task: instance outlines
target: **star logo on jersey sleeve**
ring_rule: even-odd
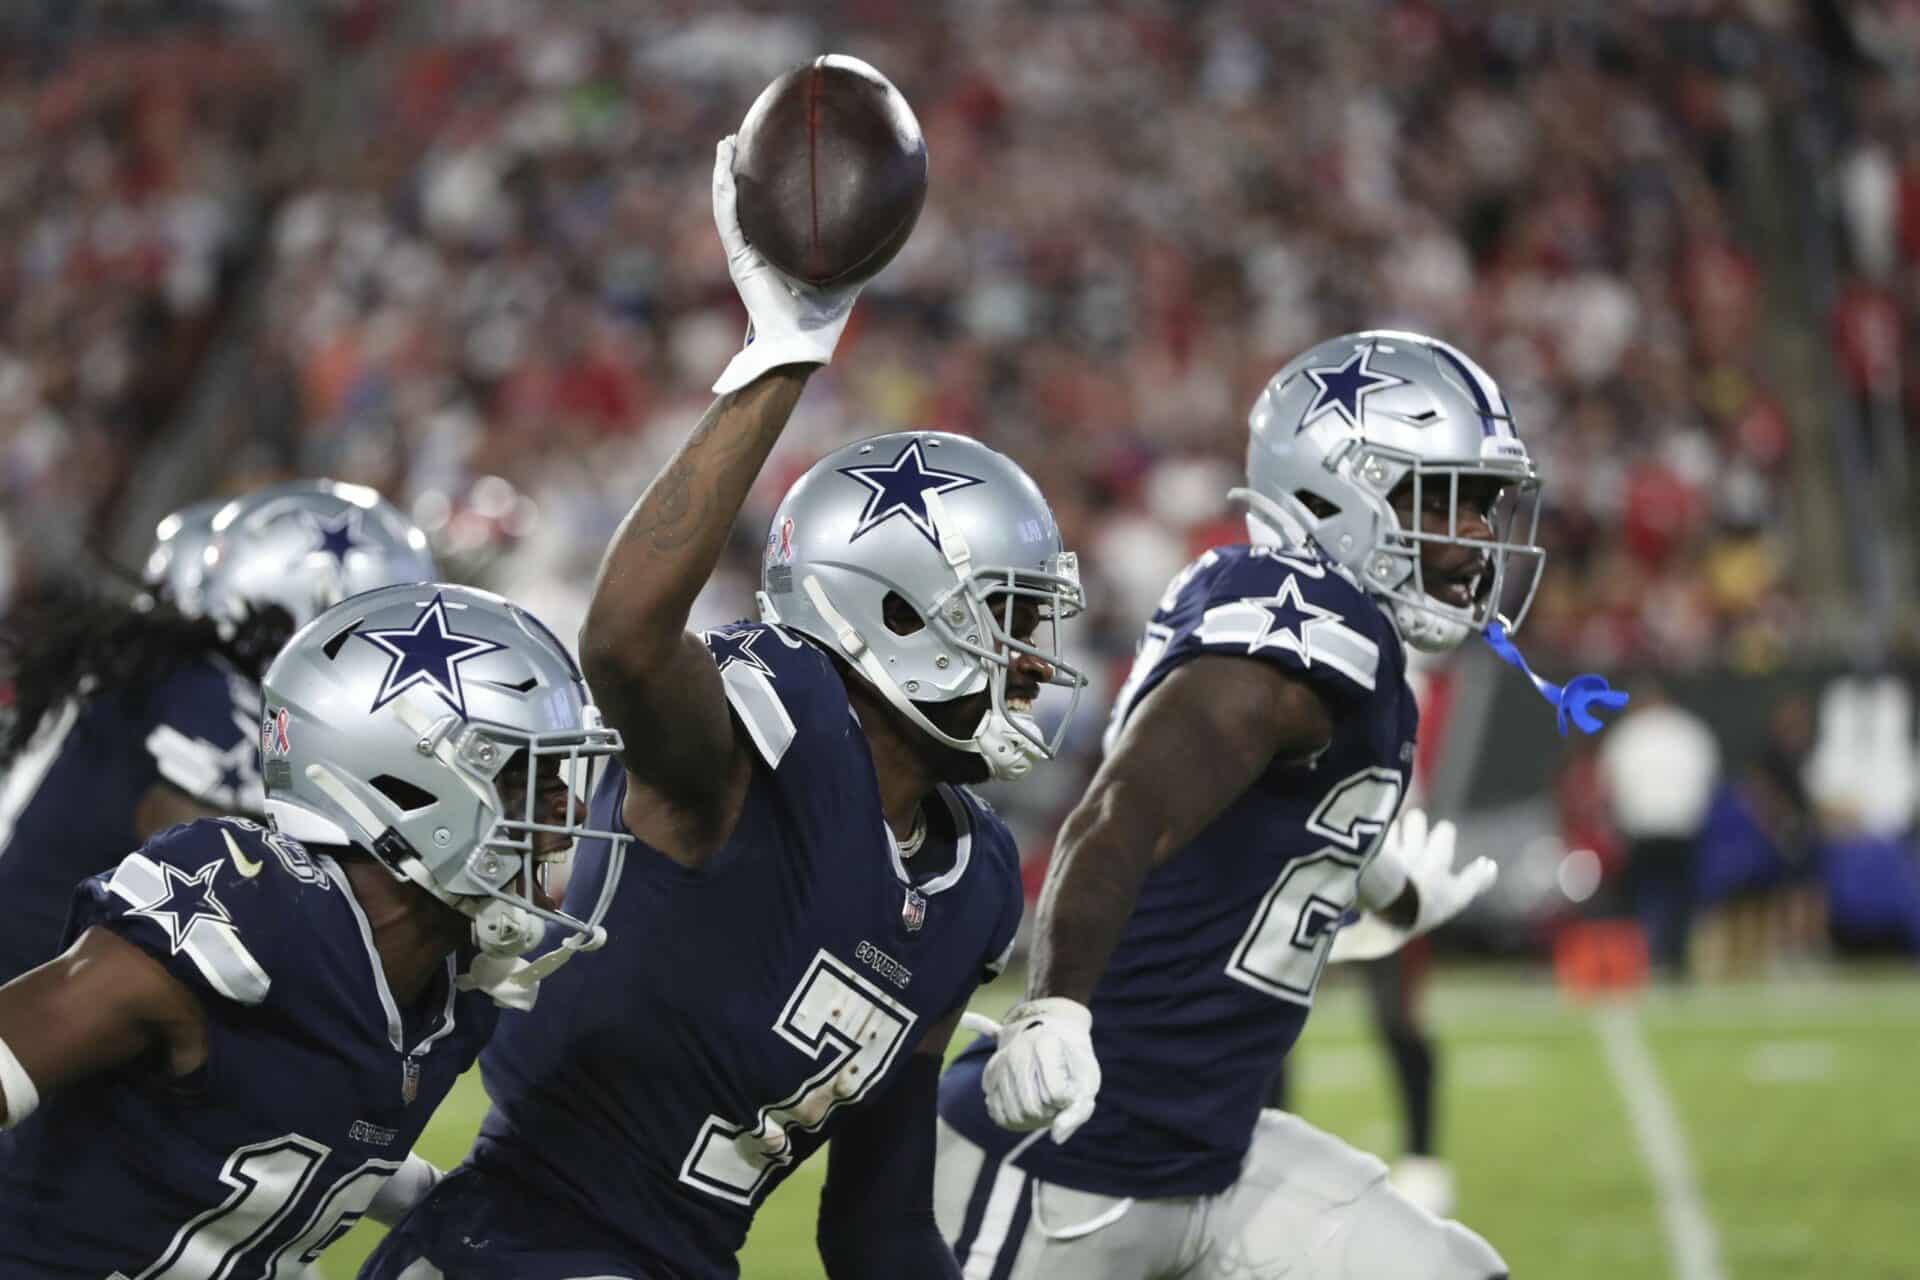
[[[424,685],[464,719],[466,714],[460,666],[468,660],[507,648],[500,643],[452,629],[443,596],[437,592],[410,628],[355,632],[362,639],[377,646],[391,656],[388,668],[369,712],[375,711],[409,689]]]
[[[1297,577],[1289,576],[1274,596],[1246,601],[1266,614],[1262,630],[1249,644],[1249,654],[1268,646],[1282,648],[1297,654],[1303,663],[1312,663],[1311,643],[1313,628],[1330,623],[1339,623],[1341,615],[1336,611],[1311,604],[1302,598]]]
[[[1342,365],[1310,367],[1304,371],[1317,389],[1315,398],[1300,421],[1298,430],[1304,430],[1329,413],[1336,413],[1350,426],[1358,427],[1366,398],[1373,393],[1393,387],[1408,385],[1408,380],[1386,372],[1371,370],[1368,362],[1375,348],[1370,343],[1356,350]]]
[[[232,917],[213,892],[214,879],[223,864],[221,859],[207,863],[191,875],[168,863],[156,863],[162,875],[163,889],[160,898],[130,910],[129,914],[151,919],[167,932],[171,954],[178,954],[190,941],[193,928],[203,920],[232,925]]]
[[[896,516],[903,516],[936,548],[940,543],[927,512],[927,493],[943,494],[983,483],[979,478],[929,467],[922,454],[922,439],[916,438],[889,464],[839,468],[840,472],[868,487],[870,493],[849,542],[854,541]]]
[[[360,536],[361,511],[356,508],[349,508],[335,517],[328,518],[315,515],[311,517],[316,543],[312,552],[331,557],[336,568],[344,568],[347,556],[351,551],[364,548],[367,544]]]
[[[707,632],[704,636],[718,669],[724,673],[730,666],[738,664],[757,670],[772,678],[775,673],[755,651],[755,646],[766,633],[755,630],[742,632]]]

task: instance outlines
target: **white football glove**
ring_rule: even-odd
[[[1090,1039],[1091,1015],[1089,1008],[1068,998],[1051,997],[1026,1001],[1009,1011],[1000,1025],[979,1014],[963,1014],[961,1025],[994,1037],[998,1047],[984,1070],[983,1083],[989,1115],[999,1127],[1020,1133],[1049,1127],[1055,1142],[1064,1142],[1092,1116],[1102,1076]]]
[[[846,325],[861,284],[831,290],[817,289],[782,274],[746,241],[737,216],[734,174],[735,139],[731,134],[718,143],[712,183],[714,217],[733,281],[750,317],[746,345],[731,361],[711,389],[720,395],[742,388],[773,368],[794,363],[827,364]]]
[[[1335,963],[1376,959],[1394,953],[1411,940],[1452,919],[1495,883],[1499,868],[1490,858],[1479,857],[1457,872],[1453,868],[1457,831],[1451,822],[1443,821],[1430,827],[1424,811],[1410,808],[1389,829],[1378,852],[1361,877],[1361,897],[1367,908],[1358,921],[1339,930],[1328,958]],[[1399,895],[1382,884],[1412,885],[1417,895],[1417,917],[1410,928],[1397,928],[1376,913]]]

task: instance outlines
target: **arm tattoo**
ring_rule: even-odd
[[[717,402],[709,409],[679,452],[655,481],[650,508],[633,532],[645,537],[650,548],[661,553],[679,550],[704,527],[715,496],[710,474],[713,469],[723,469],[741,453],[763,446],[767,435],[777,436],[785,421],[764,432],[744,435],[736,433],[717,444],[710,443],[721,425],[736,414],[753,412],[756,390],[763,396],[766,389],[757,383]]]

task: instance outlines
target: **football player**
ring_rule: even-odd
[[[204,816],[261,811],[258,740],[260,673],[296,627],[347,594],[393,583],[431,580],[437,575],[423,533],[369,489],[322,480],[274,486],[238,499],[195,504],[162,520],[146,570],[147,596],[130,603],[89,590],[63,589],[15,613],[2,635],[18,713],[0,744],[0,900],[8,903],[9,927],[0,933],[0,983],[55,955],[75,883],[118,864],[126,852],[171,825]]]
[[[1023,907],[1015,846],[1004,824],[960,784],[1025,775],[1059,743],[1032,715],[1042,686],[1082,684],[1059,656],[1059,622],[1082,607],[1076,565],[1037,486],[1008,459],[962,436],[906,431],[850,444],[810,467],[779,503],[765,544],[759,621],[688,634],[689,609],[717,563],[741,504],[811,374],[831,357],[855,292],[816,292],[783,279],[744,241],[735,218],[731,138],[721,144],[714,173],[715,216],[753,336],[714,386],[720,397],[626,519],[605,557],[581,637],[582,663],[610,721],[626,733],[625,770],[600,784],[592,818],[636,837],[626,886],[609,911],[609,948],[546,982],[536,1009],[507,1017],[481,1063],[493,1109],[470,1156],[383,1243],[361,1275],[385,1279],[548,1280],[581,1276],[690,1280],[731,1277],[754,1210],[796,1165],[833,1138],[817,1234],[820,1253],[835,1280],[958,1275],[931,1210],[936,1088],[942,1053],[974,986],[1003,966]],[[600,852],[585,845],[567,898],[598,892]]]
[[[1356,960],[1381,954],[1453,916],[1494,880],[1488,859],[1454,871],[1451,828],[1410,811],[1375,858],[1409,780],[1417,719],[1404,646],[1441,651],[1494,624],[1521,565],[1536,560],[1537,475],[1498,386],[1454,348],[1415,334],[1371,331],[1313,347],[1272,378],[1252,410],[1247,503],[1251,543],[1209,550],[1173,580],[1146,630],[1108,731],[1106,760],[1064,826],[1040,907],[1027,1000],[960,1057],[944,1079],[937,1210],[968,1277],[1125,1280],[1129,1277],[1487,1278],[1506,1274],[1501,1257],[1473,1232],[1423,1213],[1387,1184],[1385,1165],[1290,1115],[1261,1109],[1271,1074],[1301,1030],[1336,933]],[[1340,928],[1356,904],[1374,913]]]
[[[65,952],[0,988],[0,1231],[0,1275],[245,1280],[294,1276],[363,1214],[390,1221],[432,1183],[436,1171],[409,1151],[420,1130],[494,1027],[494,999],[526,1005],[544,968],[519,958],[554,925],[574,943],[553,953],[562,958],[605,937],[599,922],[558,913],[537,892],[537,865],[586,833],[585,801],[563,782],[614,756],[619,736],[601,727],[575,664],[542,624],[499,597],[465,588],[420,584],[379,589],[335,607],[292,638],[262,678],[266,827],[244,817],[205,818],[167,829],[76,890]]]

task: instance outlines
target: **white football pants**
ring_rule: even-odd
[[[1497,1280],[1509,1269],[1483,1238],[1456,1222],[1437,1219],[1408,1201],[1387,1183],[1385,1164],[1288,1113],[1263,1111],[1240,1180],[1219,1195],[1122,1200],[1044,1183],[1013,1166],[987,1159],[983,1151],[941,1121],[934,1197],[941,1233],[956,1246],[965,1280]]]

